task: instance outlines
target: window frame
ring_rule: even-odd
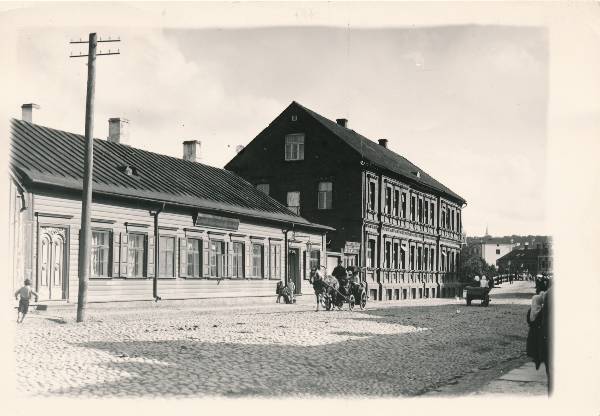
[[[301,191],[288,191],[286,194],[286,207],[291,211],[297,214],[298,215],[300,215],[301,209]],[[298,194],[298,205],[296,206],[290,206],[289,204],[289,200],[290,194]]]
[[[105,279],[113,277],[112,275],[113,251],[113,241],[114,235],[113,230],[109,229],[99,228],[92,228],[92,241],[91,245],[90,268],[90,278],[99,279]],[[107,244],[106,271],[106,275],[100,275],[94,274],[94,249],[99,246],[94,247],[93,237],[94,233],[106,233],[108,238],[107,239]]]
[[[268,183],[260,183],[256,184],[256,189],[262,192],[267,195],[270,195],[270,184]],[[265,190],[264,187],[266,187],[266,192]]]
[[[148,234],[141,232],[127,232],[127,278],[132,279],[139,279],[147,277],[147,267],[148,245]],[[132,272],[134,268],[131,263],[132,241],[134,241],[134,237],[141,237],[142,241],[142,248],[137,248],[136,252],[142,251],[141,266],[141,275],[133,275]]]
[[[320,181],[317,185],[317,209],[322,210],[329,210],[333,209],[332,203],[333,199],[333,181]],[[322,185],[327,185],[328,184],[330,189],[321,189]],[[325,198],[322,202],[322,195]],[[324,202],[324,204],[321,203]]]
[[[202,256],[203,244],[203,240],[200,238],[189,237],[184,240],[186,245],[186,278],[199,278],[203,277]],[[194,256],[197,252],[198,258],[198,271],[197,276],[193,270],[195,262],[194,260]],[[195,243],[199,243],[197,244],[198,252],[194,249],[190,250],[190,247],[194,248]],[[192,269],[192,273],[190,273],[190,266]],[[190,256],[192,257],[192,261],[190,261]],[[181,276],[181,270],[180,273]]]
[[[285,135],[285,144],[284,157],[284,161],[299,161],[304,160],[305,152],[305,133],[293,133]],[[294,157],[294,152],[295,154],[296,157]]]
[[[226,241],[219,239],[210,239],[209,242],[208,253],[209,251],[209,277],[218,278],[222,278],[227,277],[227,252]],[[213,244],[219,244],[223,252],[221,253],[216,253],[213,249]],[[218,260],[222,258],[222,263]],[[213,263],[213,258],[214,260],[214,266]]]
[[[176,244],[177,240],[175,236],[171,235],[160,235],[159,233],[158,243],[155,248],[155,250],[158,250],[158,255],[159,259],[158,263],[159,269],[154,271],[157,273],[157,278],[176,278],[176,251],[177,253]],[[171,255],[171,267],[170,274],[163,274],[162,267],[163,267],[164,259],[162,258],[163,252],[161,241],[162,239],[166,239],[171,240],[173,245]],[[169,257],[165,257],[166,260]]]
[[[245,278],[245,266],[244,262],[245,256],[245,246],[244,242],[235,240],[230,243],[231,245],[231,259],[232,263],[231,265],[232,275],[229,277],[232,279],[241,279]],[[241,247],[241,251],[236,253],[236,247]]]
[[[264,271],[264,244],[256,242],[251,242],[251,250],[250,255],[251,263],[252,277],[257,278],[265,278]],[[256,271],[257,266],[255,263],[257,257],[256,256],[255,250],[256,246],[260,248],[260,266],[258,269],[258,274]]]

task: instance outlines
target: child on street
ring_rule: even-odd
[[[26,314],[28,313],[29,303],[32,294],[34,295],[37,303],[39,295],[31,287],[31,282],[29,279],[25,279],[24,286],[15,292],[15,299],[19,299],[19,302],[17,318],[17,323],[22,323],[24,319]]]

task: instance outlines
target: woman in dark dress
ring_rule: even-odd
[[[529,330],[527,338],[526,351],[527,355],[533,359],[537,370],[542,362],[546,364],[547,354],[547,350],[543,330],[543,316],[542,312],[543,302],[543,292],[532,297],[532,304],[527,314],[527,322],[529,326]]]

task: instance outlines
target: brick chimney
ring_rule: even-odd
[[[109,118],[109,132],[108,141],[116,143],[124,144],[128,144],[129,140],[129,120],[122,118]]]
[[[341,126],[347,128],[348,120],[344,118],[339,118],[341,119],[336,119],[336,123]]]
[[[201,156],[200,152],[201,146],[201,142],[197,140],[192,140],[188,141],[183,141],[183,159],[189,161],[199,163],[201,160]]]
[[[22,120],[25,121],[32,123],[33,122],[32,118],[34,109],[38,109],[42,108],[38,105],[33,103],[27,103],[29,104],[24,104],[21,106],[22,112]]]
[[[385,148],[387,148],[388,139],[379,139],[378,141],[379,145]]]

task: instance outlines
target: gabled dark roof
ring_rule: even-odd
[[[296,106],[304,110],[321,124],[359,153],[363,159],[379,167],[390,171],[399,175],[409,181],[437,191],[462,204],[466,202],[466,200],[436,180],[420,168],[402,156],[361,135],[353,130],[342,126],[335,122],[326,118],[294,101],[290,106]],[[420,178],[415,174],[420,171]]]
[[[169,204],[296,224],[327,230],[332,228],[311,223],[305,219],[291,212],[287,208],[230,171],[151,152],[104,140],[94,139],[94,158],[93,193],[98,194],[163,202]],[[10,154],[12,171],[25,186],[30,184],[81,190],[83,181],[84,136],[12,119]],[[132,176],[124,173],[128,166],[135,172]]]

